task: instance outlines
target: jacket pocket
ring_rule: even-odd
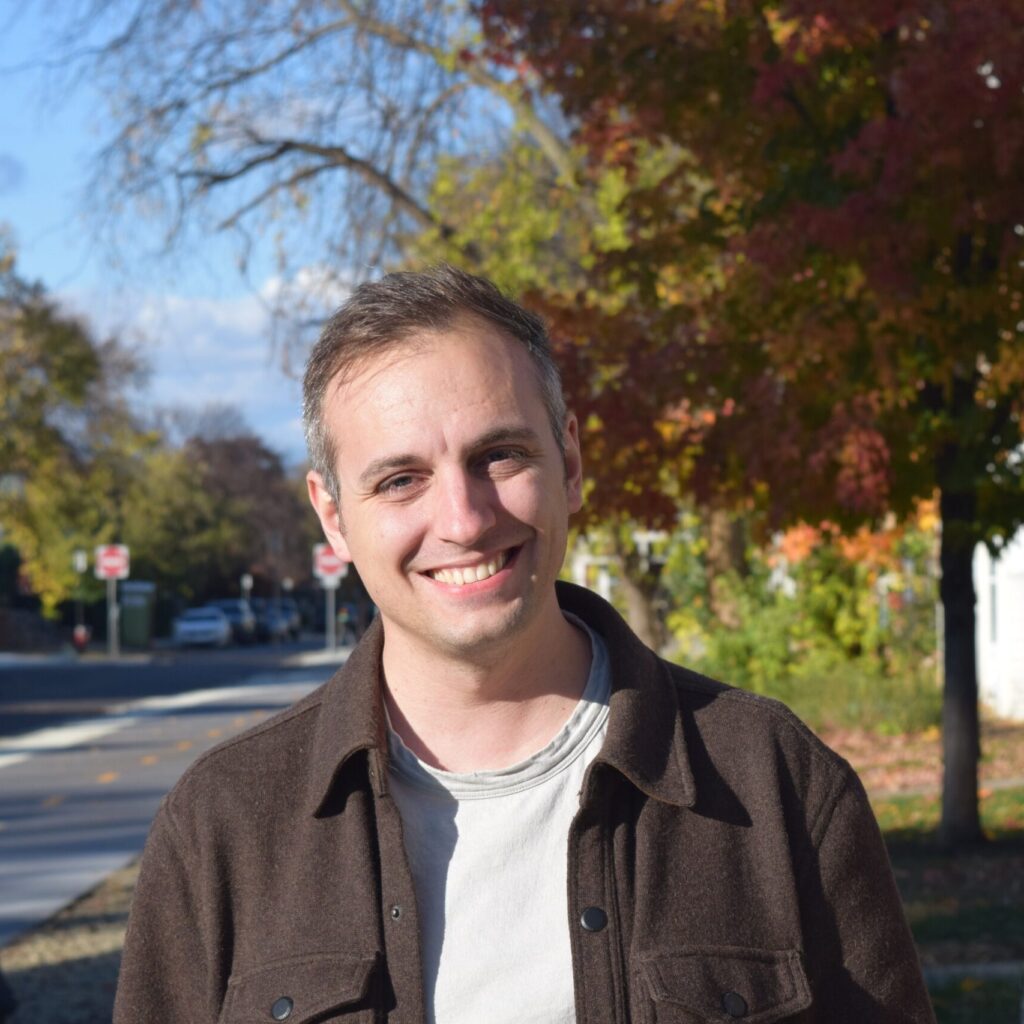
[[[640,969],[655,1005],[654,1020],[660,1024],[701,1024],[708,1022],[741,1021],[745,1024],[767,1024],[781,1020],[810,1006],[811,996],[800,954],[797,950],[765,950],[734,947],[681,947],[665,952],[653,951],[639,956]]]
[[[338,1019],[348,1022],[373,1021],[374,1014],[371,998],[371,978],[377,959],[376,955],[360,957],[336,953],[320,953],[283,958],[231,976],[219,1020],[220,1024],[267,1024],[276,1020],[289,1024],[307,1024]]]

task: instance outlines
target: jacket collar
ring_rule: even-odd
[[[684,733],[685,709],[681,709],[678,692],[663,661],[637,637],[611,605],[590,590],[560,581],[556,584],[560,607],[577,615],[603,637],[608,652],[612,683],[607,736],[595,761],[615,768],[637,788],[649,796],[675,806],[693,806],[696,801],[695,785]]]
[[[384,635],[381,619],[376,616],[344,664],[324,686],[311,751],[308,801],[311,814],[320,812],[348,762],[358,753],[366,750],[370,755],[369,772],[375,789],[380,789],[385,765],[384,754],[387,748],[385,715],[381,698],[383,684],[381,666]]]
[[[695,785],[687,750],[677,690],[664,663],[638,639],[614,609],[595,593],[569,583],[556,583],[560,607],[579,616],[606,641],[612,680],[608,733],[596,761],[613,767],[646,795],[676,806],[692,806],[696,800]],[[320,812],[348,762],[358,753],[367,751],[372,786],[379,792],[386,790],[386,719],[383,710],[381,660],[384,636],[381,620],[377,616],[345,664],[325,685],[312,745],[309,802],[310,813]]]

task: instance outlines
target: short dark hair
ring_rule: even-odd
[[[546,328],[541,318],[507,297],[493,282],[445,263],[421,272],[396,272],[359,286],[327,322],[306,363],[303,385],[303,420],[310,466],[319,473],[336,503],[340,498],[336,467],[336,447],[324,420],[324,401],[331,382],[341,373],[343,381],[360,362],[408,339],[413,334],[424,331],[437,332],[450,329],[461,316],[478,317],[525,346],[533,362],[556,442],[562,449],[566,410],[559,371],[554,361]]]

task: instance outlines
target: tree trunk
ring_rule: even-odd
[[[728,588],[722,585],[728,573],[744,578],[749,572],[746,557],[746,523],[742,516],[720,508],[704,508],[708,540],[706,560],[709,600],[712,613],[717,621],[726,628],[735,629],[740,626],[740,615],[734,598],[730,597]]]
[[[624,562],[620,560],[621,575],[620,582],[626,605],[626,618],[630,626],[643,643],[658,653],[664,645],[664,627],[653,607],[652,596],[648,594],[640,582],[632,578],[629,570]]]
[[[620,572],[620,584],[626,607],[626,620],[638,637],[653,650],[660,653],[665,646],[667,639],[666,627],[656,607],[659,571],[650,558],[645,558],[634,548],[622,542],[621,538],[613,536],[614,557]]]
[[[975,498],[974,493],[949,493],[943,489],[940,498],[942,533],[940,556],[941,572],[940,591],[944,612],[944,619],[943,768],[942,811],[938,838],[944,846],[957,846],[982,841],[978,802],[979,720],[976,651],[975,594],[972,569],[973,563]]]

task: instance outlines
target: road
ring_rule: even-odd
[[[117,664],[89,661],[0,667],[0,946],[47,917],[139,853],[158,803],[189,763],[211,746],[267,718],[327,679],[335,665],[295,665],[311,645],[209,652],[169,652]]]

